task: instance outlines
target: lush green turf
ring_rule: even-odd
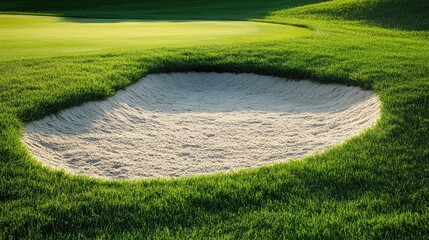
[[[226,17],[234,9],[237,18],[259,17],[263,21],[304,25],[313,30],[310,34],[298,38],[263,42],[200,46],[189,48],[136,49],[113,53],[109,51],[82,55],[0,61],[0,221],[1,237],[6,238],[141,238],[145,237],[222,238],[355,239],[426,239],[429,233],[429,33],[421,27],[414,31],[423,19],[427,23],[429,19],[416,13],[416,23],[395,24],[389,10],[384,15],[356,18],[355,11],[342,11],[349,6],[359,5],[362,13],[378,4],[386,4],[397,12],[404,6],[395,0],[360,0],[336,1],[280,10],[277,2],[266,2],[261,11],[276,10],[264,17],[244,7],[241,16],[235,6],[243,6],[242,1],[222,1]],[[23,123],[92,99],[104,98],[148,73],[191,70],[209,71],[251,72],[297,78],[311,78],[318,81],[351,84],[373,89],[378,93],[382,102],[382,116],[377,125],[366,133],[324,153],[299,161],[235,173],[193,178],[128,182],[124,181],[103,181],[74,176],[44,168],[33,159],[20,141]],[[40,11],[44,8],[33,9],[29,1],[18,1],[16,11]],[[410,8],[425,5],[425,0],[409,2]],[[64,2],[63,13],[68,11],[67,1],[54,1],[57,6]],[[9,10],[5,5],[14,3],[0,3],[0,10]],[[308,1],[292,1],[296,5],[306,5]],[[195,6],[195,15],[211,14],[202,12]],[[168,10],[168,1],[162,1],[166,4],[159,16]],[[413,22],[411,14],[404,11],[409,21]],[[84,10],[82,15],[99,10]],[[47,8],[52,14],[61,12]],[[128,6],[127,1],[121,1],[121,5]],[[204,1],[205,6],[212,2]]]
[[[69,55],[73,53],[91,52],[89,53],[126,51],[132,49],[144,49],[171,46],[179,47],[190,46],[239,43],[246,42],[276,41],[301,36],[310,32],[308,29],[284,25],[238,21],[180,21],[176,22],[168,21],[128,21],[117,19],[83,19],[35,16],[8,15],[0,15],[0,41],[3,45],[0,50],[1,60],[7,60],[40,57]]]
[[[327,0],[289,0],[287,1],[281,0],[249,1],[227,0],[171,0],[164,1],[132,0],[121,1],[115,0],[62,0],[58,1],[48,0],[16,0],[12,1],[6,0],[0,0],[0,12],[23,12],[36,14],[41,13],[68,16],[93,17],[114,18],[130,18],[163,19],[168,20],[177,19],[182,19],[186,20],[193,19],[237,19],[245,20],[249,18],[261,18],[273,11],[314,3],[321,2]]]
[[[429,30],[429,1],[421,0],[343,0],[338,0],[321,4],[316,7],[310,6],[306,6],[299,8],[291,9],[290,11],[280,10],[274,14],[299,15],[304,14],[313,19],[331,19],[354,20],[362,21],[362,22],[390,28],[397,28],[407,30]]]

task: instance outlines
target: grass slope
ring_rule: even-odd
[[[427,31],[414,31],[387,29],[373,26],[373,22],[356,22],[314,13],[291,14],[302,9],[298,8],[273,13],[261,20],[280,23],[304,24],[313,29],[312,33],[301,38],[265,42],[204,46],[189,48],[137,49],[116,53],[106,52],[88,55],[2,61],[0,67],[0,224],[2,238],[54,239],[61,238],[171,238],[205,238],[314,239],[425,239],[429,234],[429,86],[429,39]],[[337,82],[370,88],[378,93],[382,102],[382,117],[376,126],[362,135],[324,153],[299,161],[229,174],[167,180],[135,181],[103,181],[74,176],[44,168],[31,157],[21,142],[22,122],[30,121],[89,100],[105,98],[149,72],[192,71],[211,71],[251,72],[296,78],[310,78],[323,82]],[[344,6],[333,1],[304,7],[315,11],[327,7],[340,11]],[[225,3],[226,12],[242,2],[237,0]],[[353,0],[349,4],[359,4],[370,9],[369,1]],[[390,22],[391,15],[377,17]],[[392,8],[403,6],[390,0]],[[240,17],[246,18],[250,14],[244,11]]]
[[[379,26],[391,28],[395,28],[407,30],[429,30],[429,1],[423,0],[338,0],[329,2],[315,6],[306,6],[299,8],[291,9],[289,12],[287,9],[280,10],[275,14],[288,15],[300,15],[304,14],[314,19],[327,19],[350,20],[355,20]]]

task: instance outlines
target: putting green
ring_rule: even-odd
[[[298,37],[311,32],[307,29],[293,26],[253,22],[231,21],[146,21],[115,19],[95,19],[16,15],[0,15],[0,52],[1,60],[9,60],[39,57],[68,55],[73,53],[115,51],[172,46],[177,47],[233,43],[256,42]]]

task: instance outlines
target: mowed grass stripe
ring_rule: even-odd
[[[292,26],[256,22],[234,21],[154,21],[111,19],[94,19],[15,15],[0,15],[0,51],[1,61],[39,57],[58,56],[89,52],[93,53],[119,51],[165,47],[181,47],[265,41],[270,40],[280,40],[298,37],[309,33],[310,29]]]

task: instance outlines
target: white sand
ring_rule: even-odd
[[[308,81],[296,81],[273,77],[252,74],[206,73],[172,73],[166,74],[149,75],[107,100],[87,103],[81,106],[71,108],[26,125],[23,139],[35,157],[48,166],[77,174],[116,179],[121,178],[176,177],[228,171],[275,163],[303,157],[326,149],[362,132],[376,121],[379,115],[379,101],[375,93],[357,88],[334,84],[319,84]]]

